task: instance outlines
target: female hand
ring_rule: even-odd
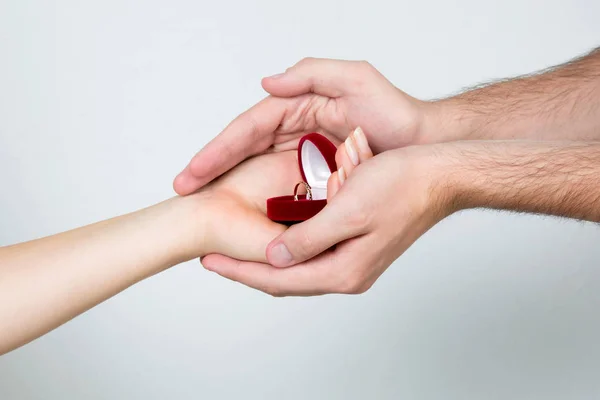
[[[295,151],[262,156],[248,161],[200,192],[192,196],[174,198],[132,213],[48,237],[0,248],[0,355],[32,340],[139,281],[158,273],[176,264],[213,252],[255,261],[266,261],[265,248],[270,241],[283,231],[284,227],[269,220],[265,215],[265,201],[267,197],[287,194],[299,178]]]
[[[283,232],[286,227],[269,220],[266,215],[266,199],[292,193],[295,183],[301,179],[298,167],[297,154],[294,150],[251,158],[239,165],[206,187],[198,193],[188,197],[200,199],[198,213],[206,213],[206,206],[210,211],[210,216],[204,218],[206,224],[199,228],[203,234],[201,255],[197,253],[192,256],[196,257],[211,253],[217,253],[244,260],[266,262],[265,250],[269,242]]]

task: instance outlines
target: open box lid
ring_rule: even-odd
[[[311,188],[312,198],[302,195],[291,194],[267,199],[267,215],[271,220],[288,225],[304,221],[312,217],[322,210],[327,205],[327,183],[330,176],[336,169],[335,156],[337,150],[336,146],[325,137],[317,133],[311,133],[301,138],[298,145],[298,158],[299,168],[302,178]]]
[[[313,200],[323,200],[327,198],[327,183],[331,174],[336,171],[336,167],[335,156],[337,149],[335,145],[325,137],[317,133],[312,133],[302,137],[298,146],[298,156],[299,168],[303,179],[311,188],[312,196]]]

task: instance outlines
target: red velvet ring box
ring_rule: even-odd
[[[301,138],[298,147],[298,159],[300,171],[304,182],[310,186],[312,199],[308,199],[306,195],[298,195],[297,199],[292,195],[271,198],[267,200],[267,216],[272,220],[280,223],[289,225],[307,220],[322,210],[327,205],[327,182],[331,174],[336,171],[335,153],[337,149],[335,145],[325,137],[317,133],[311,133]]]

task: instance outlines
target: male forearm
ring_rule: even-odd
[[[139,281],[180,262],[193,258],[201,240],[190,227],[202,221],[190,221],[190,216],[194,214],[190,207],[197,207],[189,197],[171,199],[159,204],[133,213],[49,237],[0,249],[0,354],[26,343],[54,328]]]
[[[456,96],[432,103],[434,111],[428,129],[434,131],[446,141],[472,139],[479,140],[502,139],[567,140],[600,140],[600,47],[590,53],[567,63],[536,74],[504,80],[470,90]]]
[[[549,142],[465,142],[447,145],[454,149],[449,152],[451,161],[445,172],[443,185],[447,188],[450,212],[460,209],[483,207],[553,215],[591,221],[600,221],[600,144],[593,143]]]

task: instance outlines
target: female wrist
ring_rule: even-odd
[[[206,215],[210,215],[210,204],[209,197],[203,193],[198,193],[187,196],[172,198],[163,203],[169,208],[167,222],[163,228],[169,242],[169,251],[171,260],[170,264],[174,265],[200,257],[205,255],[206,243]]]

